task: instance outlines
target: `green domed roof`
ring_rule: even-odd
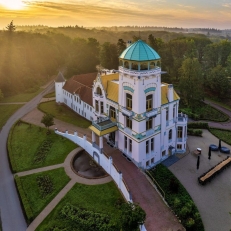
[[[123,51],[119,58],[128,60],[137,61],[147,61],[156,60],[160,59],[160,57],[156,51],[147,44],[141,40],[138,40],[138,41],[134,43]]]

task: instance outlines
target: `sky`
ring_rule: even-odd
[[[55,27],[60,26],[75,25],[87,27],[112,26],[124,26],[128,25],[133,26],[163,26],[172,27],[195,28],[208,28],[231,29],[231,0],[144,0],[58,0],[0,0],[0,29],[2,29],[13,20],[15,25],[46,25]]]

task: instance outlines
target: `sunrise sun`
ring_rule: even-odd
[[[25,6],[25,5],[22,0],[0,0],[0,5],[4,7],[5,8],[12,10],[20,10],[24,8]]]

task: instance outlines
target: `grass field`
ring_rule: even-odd
[[[71,222],[60,218],[60,211],[64,205],[68,203],[86,209],[97,212],[100,212],[112,216],[112,218],[116,219],[119,213],[119,209],[115,205],[118,200],[123,200],[121,195],[119,191],[115,185],[113,181],[109,183],[100,185],[84,185],[76,183],[73,188],[72,188],[55,208],[40,225],[35,231],[53,230],[54,229],[50,229],[56,227],[58,228],[54,230],[63,230],[62,228],[66,228],[65,230],[73,230],[72,227]]]
[[[2,103],[20,102],[27,102],[29,101],[45,89],[40,88],[36,91],[31,93],[23,93],[12,96],[6,97],[5,96],[1,102]]]
[[[69,181],[70,180],[68,176],[66,174],[64,168],[59,168],[52,170],[48,171],[29,175],[21,177],[20,178],[21,186],[23,190],[23,194],[26,195],[26,200],[29,204],[31,210],[33,214],[33,219],[41,212],[58,193]],[[39,187],[37,181],[37,177],[41,177],[42,176],[49,176],[53,185],[53,189],[52,192],[47,195],[43,198]],[[26,203],[22,198],[22,201],[23,205]]]
[[[231,130],[227,130],[212,128],[210,128],[209,131],[215,136],[219,139],[220,139],[226,143],[230,145],[231,145]]]
[[[52,93],[49,93],[43,96],[43,98],[50,98],[55,97],[55,92],[50,92]]]
[[[67,107],[63,105],[57,105],[54,100],[49,102],[47,102],[39,104],[38,108],[42,111],[46,113],[52,114],[55,118],[77,126],[79,127],[86,128],[90,126],[91,124],[91,122],[80,116],[76,113]]]
[[[0,129],[1,129],[10,117],[15,112],[21,107],[24,105],[20,104],[22,105],[18,104],[19,105],[15,104],[11,104],[9,105],[0,105]]]
[[[37,126],[28,124],[21,122],[20,125],[15,125],[12,129],[8,139],[8,148],[10,160],[13,172],[18,172],[56,164],[63,163],[66,157],[71,151],[77,147],[74,143],[56,134],[52,131],[49,135],[46,134],[47,130],[45,128],[41,128]],[[34,159],[45,140],[49,140],[52,144],[48,152],[44,161],[40,163],[35,163]]]

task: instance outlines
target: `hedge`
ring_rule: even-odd
[[[190,128],[196,128],[205,129],[209,129],[209,126],[207,122],[196,122],[194,123],[188,123],[187,127]]]
[[[23,210],[25,215],[26,213],[26,219],[28,224],[29,224],[33,221],[34,217],[34,215],[31,208],[29,203],[27,199],[27,197],[23,188],[20,177],[19,178],[16,174],[15,179],[15,180],[17,187],[18,192],[20,195],[19,197],[21,201],[21,204],[23,204]]]
[[[188,128],[187,130],[187,134],[190,135],[194,136],[198,136],[202,137],[202,135],[203,131],[200,129],[196,129]]]

